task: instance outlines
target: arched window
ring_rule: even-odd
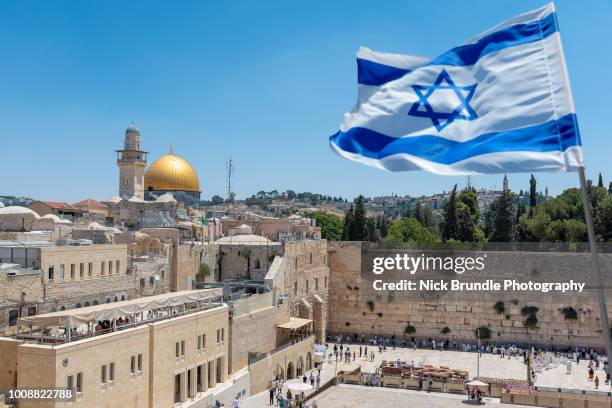
[[[84,307],[86,307],[90,306],[90,302],[88,301],[87,300],[84,304]]]
[[[98,301],[96,300],[94,300],[93,303],[93,305],[98,305]]]
[[[254,263],[254,269],[259,270],[261,268],[261,264],[259,259],[256,259]]]
[[[126,300],[126,296],[124,295],[121,296],[121,301],[125,301]]]
[[[117,302],[119,300],[118,296],[114,296],[113,302]]]
[[[81,303],[77,303],[75,307],[77,308],[81,308]]]
[[[111,298],[109,297],[106,298],[106,303],[111,303]]]
[[[65,307],[66,306],[61,306],[60,311],[62,311],[66,310]]]

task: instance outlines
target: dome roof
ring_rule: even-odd
[[[155,200],[157,202],[167,203],[168,202],[176,202],[176,200],[171,193],[164,193]]]
[[[50,219],[54,221],[54,223],[59,223],[62,221],[57,215],[53,214],[47,214],[41,217],[44,219]]]
[[[152,163],[145,173],[145,190],[153,189],[159,191],[183,191],[200,192],[199,180],[195,171],[188,162],[176,154],[171,153],[161,157]]]
[[[19,214],[30,214],[34,215],[35,218],[41,218],[36,212],[28,208],[20,206],[10,206],[6,207],[0,208],[0,215]]]
[[[126,133],[140,133],[139,129],[135,126],[133,122],[126,128]]]

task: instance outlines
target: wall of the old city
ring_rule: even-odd
[[[390,292],[376,291],[372,288],[371,281],[362,275],[362,244],[357,242],[329,242],[330,287],[329,308],[334,312],[329,315],[329,332],[336,333],[396,336],[400,339],[406,338],[466,341],[475,342],[475,329],[484,325],[492,331],[490,342],[594,346],[599,347],[603,345],[596,292],[591,272],[589,254],[542,252],[473,252],[472,256],[486,256],[485,270],[468,278],[466,273],[458,279],[476,281],[514,279],[518,281],[542,281],[561,282],[571,280],[588,283],[583,293],[543,293],[533,291],[513,292],[462,292],[456,293],[409,291]],[[539,307],[537,328],[529,329],[525,327],[521,309],[526,305]],[[417,279],[456,279],[454,272],[448,272],[416,271]],[[573,307],[578,313],[578,320],[566,320],[560,310],[565,307]],[[600,254],[603,272],[612,270],[612,254]],[[381,276],[384,281],[394,281],[408,276],[386,272]],[[505,310],[501,315],[493,307],[499,301],[504,302]],[[416,328],[416,333],[404,336],[404,329],[409,324]],[[608,274],[606,287],[610,289],[612,277]],[[451,331],[445,335],[440,332],[446,326]],[[411,255],[420,256],[424,251],[412,251]],[[607,289],[608,299],[612,299],[612,290]],[[608,303],[608,313],[612,312],[612,303]]]

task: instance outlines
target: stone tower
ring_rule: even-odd
[[[144,172],[147,161],[146,157],[147,152],[140,150],[140,132],[132,123],[125,131],[124,147],[123,150],[116,150],[117,154],[117,165],[119,168],[119,196],[123,198],[128,199],[134,196],[144,200]]]
[[[503,184],[503,191],[507,191],[509,190],[508,185],[508,179],[506,174],[504,175]]]

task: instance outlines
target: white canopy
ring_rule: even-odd
[[[483,387],[488,386],[488,384],[481,381],[477,379],[476,379],[467,383],[468,386],[472,386]]]
[[[293,383],[288,383],[287,386],[289,389],[295,392],[301,392],[311,390],[314,388],[308,383],[299,382],[295,382]]]
[[[222,288],[213,288],[215,289],[192,290],[177,292],[173,292],[165,294],[134,299],[126,301],[96,305],[87,307],[67,310],[27,317],[19,318],[18,325],[27,326],[64,326],[73,325],[78,322],[83,323],[105,320],[112,320],[121,317],[134,315],[140,313],[158,309],[203,301],[212,301],[222,296]]]

